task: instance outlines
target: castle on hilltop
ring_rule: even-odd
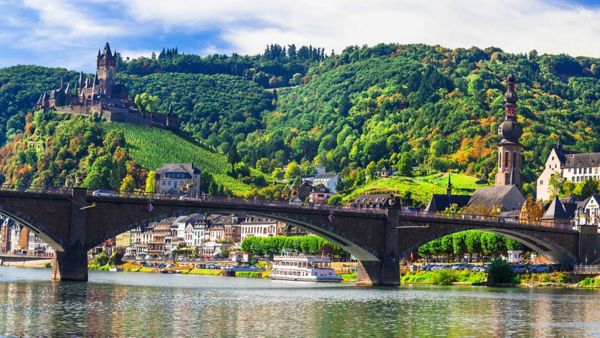
[[[161,113],[140,111],[129,96],[127,88],[122,84],[116,82],[117,53],[112,53],[108,41],[103,50],[98,52],[96,74],[92,80],[81,72],[78,80],[72,88],[70,82],[65,86],[62,81],[59,88],[53,90],[48,93],[44,92],[40,97],[36,105],[36,110],[51,110],[69,114],[101,116],[108,121],[124,122],[149,125],[166,128],[178,128],[178,119],[173,113],[170,105],[167,114]]]

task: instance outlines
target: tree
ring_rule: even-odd
[[[153,193],[155,192],[156,184],[156,171],[150,171],[146,179],[145,188],[145,192],[148,193]]]
[[[293,161],[288,164],[285,174],[285,179],[286,179],[291,182],[292,181],[297,177],[301,177],[302,173],[302,171],[300,167],[297,163]]]
[[[120,192],[133,192],[136,187],[134,178],[130,175],[128,173],[123,179],[119,189]]]
[[[138,108],[142,113],[151,112],[157,112],[158,108],[160,104],[160,100],[158,96],[152,96],[145,92],[135,96],[134,102]]]
[[[513,284],[515,275],[512,266],[508,263],[502,259],[496,258],[498,259],[493,259],[490,265],[488,275],[488,279],[487,281],[489,285]]]
[[[399,175],[406,176],[412,176],[412,172],[413,162],[411,157],[409,153],[405,152],[403,154],[402,152],[400,159],[398,163],[397,168]]]
[[[229,150],[227,159],[231,166],[231,171],[233,175],[234,171],[234,165],[240,161],[240,157],[238,152],[237,150],[237,146],[234,144],[232,144]]]

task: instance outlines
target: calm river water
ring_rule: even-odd
[[[287,337],[350,336],[410,337],[453,336],[499,337],[510,336],[600,336],[600,292],[579,290],[537,289],[498,289],[482,287],[433,287],[359,288],[352,285],[309,284],[240,278],[132,273],[90,272],[90,283],[56,283],[50,281],[50,270],[0,267],[0,335],[59,336],[76,335],[121,336],[283,336]]]

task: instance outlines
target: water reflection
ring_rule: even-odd
[[[399,336],[586,336],[600,336],[600,293],[592,291],[542,289],[535,290],[512,289],[421,287],[362,289],[351,286],[280,283],[262,280],[173,275],[113,273],[91,273],[89,283],[50,283],[48,271],[10,268],[0,268],[0,334],[55,336],[78,335],[127,336]]]

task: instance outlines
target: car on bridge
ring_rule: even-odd
[[[112,191],[103,189],[99,189],[92,192],[92,195],[95,196],[106,197],[110,197],[115,196],[115,193]]]

